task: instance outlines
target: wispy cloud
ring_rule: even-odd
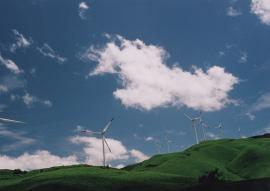
[[[239,16],[242,15],[241,11],[234,8],[235,7],[229,6],[231,7],[228,7],[227,11],[227,15],[233,17]]]
[[[4,65],[8,70],[15,74],[18,74],[23,73],[23,70],[19,69],[19,68],[14,61],[13,61],[9,59],[5,59],[1,54],[0,52],[0,64]]]
[[[257,112],[258,112],[262,110],[270,108],[270,93],[266,93],[262,95],[261,95],[255,103],[253,103],[246,114],[252,121],[253,119],[254,121],[255,117],[254,113]]]
[[[0,84],[0,94],[8,92],[8,90],[7,86],[3,85]]]
[[[79,2],[78,9],[78,13],[81,19],[86,19],[86,13],[89,8],[89,5],[85,2],[81,2],[80,4]]]
[[[220,139],[220,137],[214,133],[210,132],[207,132],[206,135],[207,138],[216,140],[219,139]]]
[[[243,64],[247,62],[248,56],[246,52],[241,51],[241,55],[238,62],[242,64]]]
[[[268,0],[252,0],[251,3],[251,13],[255,14],[259,18],[261,22],[267,25],[270,25],[270,1]]]
[[[52,107],[53,105],[53,103],[49,100],[44,100],[34,95],[29,94],[31,93],[25,92],[25,94],[21,96],[20,95],[16,95],[12,94],[10,98],[11,98],[12,101],[18,100],[22,100],[25,105],[29,108],[31,108],[35,106],[35,104],[41,104],[47,107]]]
[[[26,86],[26,80],[22,79],[18,76],[8,75],[9,76],[5,76],[1,78],[0,79],[0,84],[4,87],[1,87],[5,90],[4,91],[8,90],[6,91],[14,90],[18,89],[23,88]]]
[[[11,144],[2,146],[1,149],[3,151],[8,151],[17,149],[21,147],[33,144],[35,141],[35,139],[24,136],[23,133],[19,133],[10,131],[5,128],[6,127],[1,126],[0,129],[0,136],[3,136],[9,138],[13,140],[15,140],[15,142]]]
[[[11,52],[15,52],[16,50],[20,48],[24,48],[29,47],[32,43],[33,42],[32,39],[28,39],[25,37],[24,36],[24,35],[20,33],[15,29],[13,29],[12,32],[14,33],[16,42],[14,43],[10,46],[10,50]]]
[[[62,64],[68,60],[66,58],[59,55],[57,53],[53,48],[46,43],[44,43],[43,46],[39,47],[37,47],[38,52],[42,54],[43,56],[48,57],[55,60],[60,64]]]
[[[98,63],[97,67],[89,74],[90,76],[106,74],[107,73],[117,75],[121,82],[121,86],[113,92],[114,97],[120,100],[124,106],[144,110],[149,110],[160,107],[174,106],[177,107],[185,106],[197,110],[210,111],[214,111],[222,109],[228,104],[233,103],[229,97],[229,93],[239,81],[233,74],[226,72],[224,68],[217,66],[210,67],[206,72],[197,67],[193,67],[193,71],[184,71],[181,67],[177,66],[169,67],[166,63],[166,59],[170,55],[161,47],[153,45],[148,45],[138,39],[131,41],[119,36],[117,36],[100,49],[96,49],[91,46],[84,56],[89,59]]]
[[[148,137],[147,138],[146,136],[145,141],[149,142],[147,141],[154,141],[154,137],[150,136]]]

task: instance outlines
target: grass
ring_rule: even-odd
[[[157,155],[146,161],[120,169],[106,168],[82,165],[63,167],[57,167],[46,169],[30,171],[25,174],[16,174],[10,170],[0,170],[0,190],[17,191],[28,191],[32,190],[45,191],[53,190],[66,191],[85,191],[89,190],[93,191],[136,190],[144,191],[159,190],[184,190],[191,186],[200,185],[197,178],[212,170],[217,169],[222,173],[222,180],[235,182],[244,181],[248,181],[252,179],[260,179],[270,177],[270,138],[262,137],[251,138],[236,140],[227,139],[214,141],[206,141],[191,147],[183,152]],[[203,186],[198,189],[203,191]],[[269,178],[265,180],[269,183]]]

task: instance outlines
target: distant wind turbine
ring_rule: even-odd
[[[10,119],[4,118],[0,118],[1,123],[2,122],[15,123],[19,123],[23,124],[24,122]]]
[[[222,128],[224,128],[222,124],[222,122],[220,122],[218,126],[216,128],[220,129],[221,139],[223,137],[224,129]]]
[[[95,132],[90,130],[80,130],[81,133],[94,134],[100,135],[102,139],[103,159],[103,165],[105,168],[106,164],[106,160],[105,145],[106,145],[110,152],[112,152],[106,140],[105,134],[110,126],[111,126],[112,122],[114,119],[112,118],[103,129],[103,130],[99,132]]]
[[[157,151],[158,154],[161,154],[162,145],[158,139],[157,141],[156,139],[155,144]]]
[[[196,125],[201,123],[202,119],[201,121],[201,113],[200,111],[200,115],[197,117],[192,118],[188,115],[184,113],[185,116],[190,120],[192,124],[192,128],[194,128],[195,136],[197,145],[199,143],[198,136],[197,132]]]
[[[165,140],[167,147],[167,153],[171,152],[170,151],[170,143],[172,143],[172,141],[167,137],[169,136],[165,135]]]

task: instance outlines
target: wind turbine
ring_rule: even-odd
[[[158,154],[161,154],[162,145],[158,139],[157,141],[156,139],[155,144],[157,151]]]
[[[169,136],[165,135],[165,140],[167,147],[167,153],[171,152],[170,151],[170,143],[172,143],[172,141],[167,137]]]
[[[201,123],[202,130],[203,132],[204,140],[208,139],[206,138],[206,134],[205,129],[210,127],[203,121]]]
[[[23,124],[24,122],[10,119],[4,118],[0,118],[1,123],[2,122],[15,123],[19,123]]]
[[[105,135],[108,129],[111,125],[113,120],[115,119],[113,117],[106,125],[103,129],[103,130],[99,132],[95,132],[90,130],[80,130],[81,133],[94,134],[100,135],[102,140],[102,144],[103,160],[103,165],[105,168],[106,164],[106,160],[105,145],[106,145],[110,152],[112,152],[106,140],[106,139]]]
[[[218,126],[216,128],[220,129],[221,135],[222,138],[223,136],[223,126],[221,121]]]
[[[196,124],[200,124],[202,120],[201,119],[201,114],[202,114],[200,111],[200,115],[198,117],[192,118],[188,115],[184,113],[185,116],[191,121],[192,125],[192,126],[194,129],[196,141],[197,145],[199,143],[197,131],[196,126]]]

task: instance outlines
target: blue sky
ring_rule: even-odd
[[[203,111],[203,120],[211,127],[207,129],[207,139],[245,137],[270,131],[269,120],[270,96],[269,82],[270,60],[269,54],[270,46],[269,36],[270,30],[270,0],[219,0],[150,1],[117,0],[113,1],[69,1],[29,0],[25,1],[3,0],[0,4],[0,117],[26,121],[23,125],[6,123],[2,123],[0,129],[0,168],[16,168],[29,169],[77,163],[101,164],[101,143],[98,137],[86,136],[75,131],[78,126],[96,131],[102,129],[111,118],[116,117],[107,135],[113,153],[108,155],[108,163],[116,167],[143,160],[157,153],[157,143],[163,144],[161,152],[167,152],[165,134],[170,141],[170,151],[179,151],[195,143],[193,131],[184,113],[194,116],[198,115],[199,111]],[[37,157],[36,166],[25,161]],[[216,128],[221,121],[223,126],[223,133]]]

